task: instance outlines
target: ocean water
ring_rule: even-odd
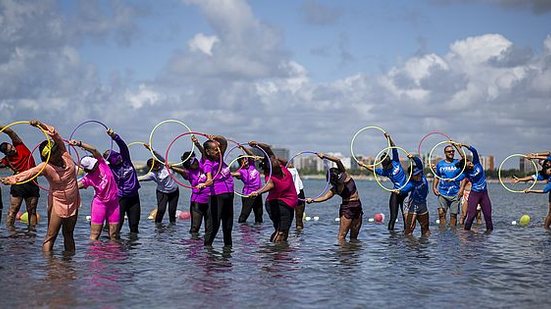
[[[179,220],[176,225],[157,228],[146,216],[155,206],[155,185],[146,182],[141,190],[142,212],[139,238],[130,239],[126,224],[119,242],[112,242],[104,238],[97,242],[89,242],[89,225],[85,218],[88,214],[92,190],[82,191],[83,202],[75,232],[77,250],[74,255],[64,255],[62,235],[58,236],[53,255],[43,255],[41,246],[47,226],[45,198],[40,198],[39,213],[42,217],[35,233],[28,233],[22,223],[18,223],[15,231],[9,231],[4,227],[6,207],[0,229],[0,303],[2,308],[65,307],[117,308],[124,307],[189,307],[193,306],[235,308],[248,307],[262,308],[375,307],[395,308],[408,307],[444,307],[448,308],[497,307],[543,308],[551,305],[548,283],[551,279],[551,234],[542,228],[547,209],[547,195],[508,193],[498,184],[490,184],[489,189],[493,205],[494,233],[484,234],[484,223],[469,232],[461,229],[439,228],[434,222],[436,218],[436,199],[431,195],[429,203],[432,236],[421,239],[419,226],[411,238],[387,231],[386,225],[368,221],[376,213],[381,212],[388,216],[388,193],[379,188],[375,182],[357,181],[364,208],[364,219],[359,242],[339,244],[336,240],[339,197],[321,204],[307,205],[307,216],[320,219],[307,221],[303,232],[291,231],[288,243],[275,245],[268,241],[273,229],[266,212],[262,226],[252,225],[252,214],[247,224],[236,224],[241,205],[240,198],[236,196],[232,249],[224,251],[220,233],[212,249],[203,248],[202,240],[193,240],[188,233],[190,221]],[[306,196],[317,195],[324,186],[323,180],[305,180]],[[188,211],[189,191],[181,187],[179,210]],[[525,213],[533,219],[527,227],[510,224]],[[9,188],[3,187],[3,200],[7,208]],[[403,225],[400,218],[396,228],[401,229]]]

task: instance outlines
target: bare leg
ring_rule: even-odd
[[[75,252],[75,244],[73,234],[74,229],[77,221],[78,215],[76,214],[73,216],[68,218],[64,218],[62,222],[63,223],[62,227],[62,231],[64,238],[64,245],[65,251],[71,252]]]
[[[37,217],[36,212],[38,201],[38,197],[30,197],[25,199],[25,202],[27,210],[29,221],[28,219],[28,224],[29,228],[33,228],[36,226],[37,222]]]
[[[119,239],[119,235],[118,230],[119,225],[118,223],[112,224],[110,222],[109,227],[109,236],[111,240],[115,240]]]
[[[96,224],[92,223],[91,226],[90,239],[93,240],[98,240],[101,234],[103,226],[103,224]]]
[[[457,224],[457,214],[450,214],[450,226],[455,227]]]
[[[350,239],[353,240],[357,239],[362,225],[363,215],[359,214],[361,215],[359,217],[352,220],[352,224],[350,230]]]
[[[550,201],[548,208],[549,209],[548,212],[547,216],[545,218],[544,224],[544,228],[547,230],[551,230],[551,203]]]
[[[443,208],[438,208],[439,222],[440,220],[440,227],[445,227],[447,222],[446,219],[446,214],[447,214],[445,209]]]
[[[344,215],[340,217],[340,222],[339,226],[338,239],[340,241],[344,241],[348,232],[350,229],[352,224],[352,220],[347,218]]]
[[[427,212],[424,214],[422,214],[418,215],[417,219],[419,222],[420,223],[422,236],[424,236],[425,237],[430,235],[429,222],[429,213]]]
[[[55,214],[50,207],[48,210],[48,228],[46,236],[41,249],[45,252],[49,252],[52,251],[54,244],[62,224],[62,219]]]
[[[23,199],[22,197],[17,197],[10,195],[10,205],[7,216],[6,222],[6,226],[9,227],[13,227],[16,217],[17,214],[20,209]]]
[[[407,236],[412,235],[413,232],[415,228],[416,222],[415,223],[416,215],[415,213],[407,213],[406,217],[406,221],[404,234]]]

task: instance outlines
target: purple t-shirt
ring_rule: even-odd
[[[254,159],[249,159],[249,165],[247,169],[243,168],[239,170],[240,178],[244,185],[242,192],[243,195],[248,195],[252,192],[260,189],[262,185],[259,171],[255,167],[255,163]]]
[[[211,189],[207,188],[199,189],[195,187],[199,184],[206,182],[207,178],[206,174],[204,171],[204,167],[205,161],[200,159],[199,164],[199,168],[192,170],[187,170],[187,174],[184,175],[184,178],[189,181],[190,185],[194,188],[192,188],[191,202],[202,203],[208,203]]]
[[[230,169],[224,161],[221,169],[219,173],[218,173],[220,162],[218,161],[213,161],[206,159],[203,168],[205,174],[210,172],[213,179],[213,186],[211,186],[211,195],[218,195],[226,193],[233,193],[234,187],[233,178],[231,174]]]

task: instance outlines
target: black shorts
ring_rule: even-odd
[[[272,200],[267,202],[267,207],[268,205],[270,219],[272,220],[274,228],[278,231],[287,231],[290,229],[294,215],[294,208],[287,205],[283,202],[279,200]]]
[[[340,206],[339,212],[339,216],[343,216],[347,219],[354,220],[352,219],[360,218],[363,214],[361,202],[359,200],[355,201],[343,202]]]
[[[17,185],[12,185],[10,189],[10,192],[11,196],[24,198],[37,197],[37,199],[40,195],[40,190],[38,186],[34,183],[31,181],[26,183]]]

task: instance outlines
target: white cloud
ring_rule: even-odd
[[[125,94],[125,98],[130,104],[134,109],[138,109],[146,105],[153,105],[157,104],[161,100],[162,96],[149,87],[143,84],[140,84],[137,90],[133,91],[127,90]]]
[[[201,33],[197,33],[188,43],[188,44],[190,51],[200,51],[205,54],[212,56],[212,49],[215,43],[219,42],[219,39],[215,36],[207,36]]]

